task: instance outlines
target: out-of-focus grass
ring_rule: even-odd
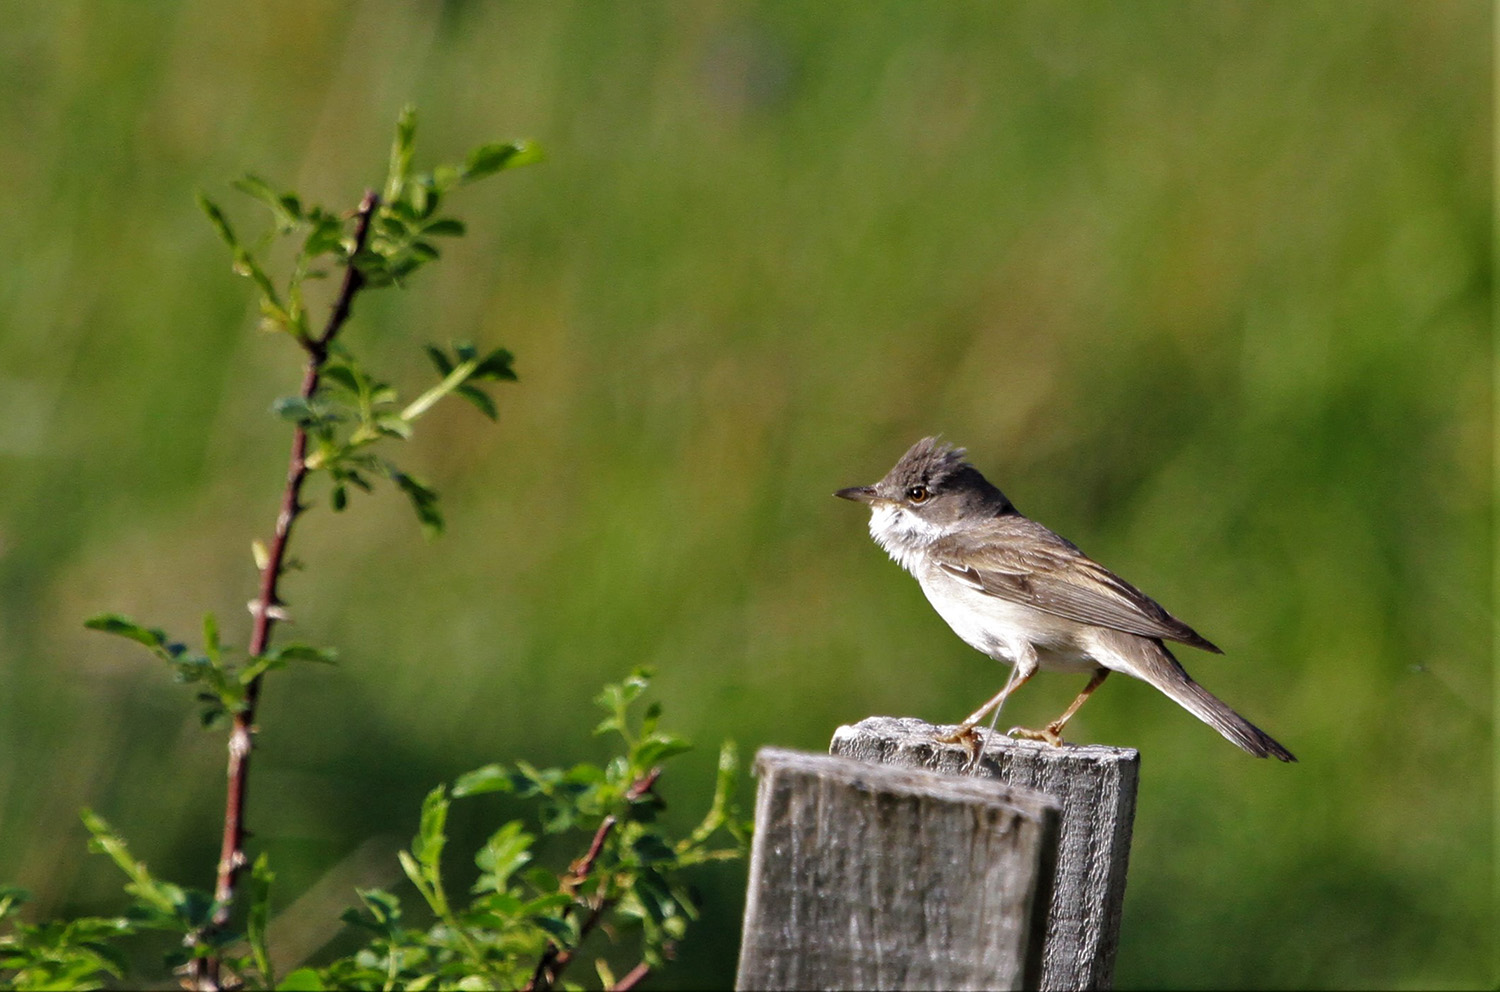
[[[161,872],[206,885],[212,876],[222,743],[197,732],[180,693],[126,647],[80,631],[81,618],[109,608],[188,634],[206,609],[237,631],[252,588],[248,542],[270,526],[284,460],[285,432],[264,410],[296,383],[285,343],[262,337],[191,194],[251,169],[344,205],[378,177],[396,108],[415,99],[429,163],[491,138],[536,137],[550,160],[476,188],[456,204],[473,232],[407,292],[363,301],[352,330],[395,378],[416,383],[421,340],[463,337],[516,350],[523,382],[503,392],[498,429],[465,408],[438,412],[408,458],[443,491],[451,534],[429,546],[394,495],[305,519],[290,596],[300,638],[342,647],[343,667],[278,676],[266,693],[250,820],[291,897],[372,834],[410,835],[420,795],[435,781],[497,757],[561,763],[593,752],[591,694],[636,663],[656,664],[668,720],[699,740],[823,748],[836,724],[879,712],[954,720],[995,688],[1003,672],[954,638],[831,490],[878,477],[916,436],[944,431],[1026,511],[1076,540],[1223,646],[1226,658],[1184,657],[1202,681],[1288,744],[1303,761],[1287,768],[1249,760],[1145,686],[1111,682],[1074,722],[1077,738],[1139,746],[1145,763],[1118,977],[1121,986],[1464,986],[1492,980],[1491,355],[1491,9],[1484,4],[610,4],[56,3],[13,8],[0,35],[0,231],[0,876],[32,887],[49,913],[105,904],[116,879],[84,856],[77,806],[97,806]],[[668,985],[729,984],[738,935],[740,872],[724,871]],[[1012,704],[1019,723],[1050,718],[1080,687],[1056,675],[1038,680]],[[711,746],[696,777],[665,784],[685,816],[707,793]]]

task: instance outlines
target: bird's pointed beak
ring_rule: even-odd
[[[874,486],[859,486],[841,489],[833,494],[837,497],[853,501],[869,504],[874,502],[876,498]]]

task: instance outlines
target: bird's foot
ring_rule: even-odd
[[[952,744],[960,744],[967,747],[978,741],[980,737],[975,725],[967,723],[959,726],[950,733],[936,738],[939,743]]]
[[[1050,725],[1039,730],[1017,727],[1012,728],[1007,732],[1010,737],[1043,741],[1054,747],[1062,747],[1066,743],[1060,735],[1061,728],[1055,725]]]
[[[966,723],[958,727],[952,732],[937,738],[938,743],[951,744],[957,744],[963,747],[968,754],[968,758],[963,767],[968,770],[976,766],[983,749],[984,738],[974,725]]]

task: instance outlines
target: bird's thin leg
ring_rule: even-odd
[[[976,739],[976,744],[972,747],[967,769],[968,774],[977,775],[982,748]],[[993,738],[1001,710],[1001,706],[996,706],[985,735],[983,741],[987,742]]]
[[[1012,672],[1001,690],[962,722],[956,734],[961,734],[970,730],[994,710],[997,716],[1009,694],[1030,677],[1029,673],[1023,676],[1021,670],[1018,666]]]
[[[939,739],[942,743],[961,743],[971,751],[971,764],[976,763],[982,744],[974,730],[975,726],[993,711],[997,722],[1000,710],[1009,695],[1028,681],[1039,669],[1038,661],[1032,649],[1021,654],[1003,688],[977,710],[968,716],[955,731]]]
[[[1011,736],[1042,740],[1054,746],[1061,746],[1063,742],[1061,735],[1063,728],[1095,690],[1103,683],[1111,670],[1101,667],[1095,671],[1090,681],[1059,718],[1053,721],[1041,730],[1030,730],[1018,727],[1012,729],[1007,733]]]

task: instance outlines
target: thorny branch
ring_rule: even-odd
[[[551,989],[574,956],[573,949],[562,949],[550,940],[524,992],[546,992]],[[586,880],[599,856],[609,835],[617,825],[617,817],[608,814],[600,824],[585,854],[571,865],[568,876],[563,880],[563,888],[571,893]],[[584,941],[610,907],[611,901],[603,897],[602,892],[590,907],[589,915],[579,927],[578,945]],[[627,801],[635,801],[648,794],[661,774],[661,767],[654,767],[629,787],[624,795]],[[629,981],[627,985],[617,984],[616,988],[629,988],[642,979],[649,970],[642,962],[621,981]],[[576,902],[563,908],[564,919],[570,914]]]
[[[223,928],[229,921],[238,876],[248,862],[243,848],[245,836],[244,811],[256,711],[261,680],[259,676],[247,684],[243,708],[235,714],[229,739],[228,780],[222,842],[214,893],[213,929]],[[309,439],[305,427],[299,424],[294,432],[286,482],[267,559],[261,571],[258,596],[251,604],[253,624],[248,653],[251,658],[262,656],[268,648],[275,622],[284,617],[278,587],[292,526],[304,508],[299,497],[309,470],[305,458]],[[309,401],[318,388],[330,346],[349,317],[353,299],[366,282],[355,262],[367,243],[371,222],[380,202],[376,191],[367,190],[355,213],[354,241],[338,295],[321,334],[301,340],[307,359],[299,395]],[[195,958],[190,967],[192,988],[206,991],[220,989],[219,960],[214,955]]]

